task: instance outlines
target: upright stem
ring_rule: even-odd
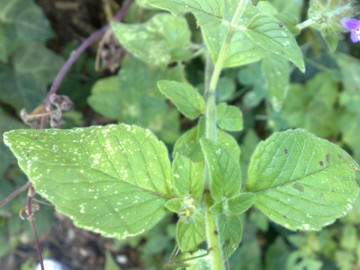
[[[240,0],[236,11],[232,19],[224,41],[220,50],[214,66],[210,65],[211,59],[207,57],[205,76],[205,100],[206,102],[205,117],[206,132],[205,137],[210,140],[217,141],[217,127],[216,125],[217,121],[216,108],[216,88],[223,66],[227,49],[233,36],[238,21],[242,15],[249,0]],[[210,183],[210,177],[209,164],[205,161],[204,182],[204,193],[205,211],[206,233],[208,248],[210,252],[210,261],[212,270],[221,270],[225,269],[225,262],[223,254],[222,247],[219,235],[219,229],[217,217],[215,214],[211,213],[210,208],[214,202],[209,191]]]

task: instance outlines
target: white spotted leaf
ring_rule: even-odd
[[[139,59],[153,66],[158,66],[165,67],[170,63],[174,61],[178,61],[190,59],[192,57],[192,53],[189,49],[191,34],[186,21],[183,17],[175,17],[169,14],[162,13],[153,16],[150,20],[141,24],[126,24],[113,22],[111,25],[113,33],[125,49]]]
[[[213,23],[220,23],[222,19],[225,10],[224,1],[222,0],[173,0],[169,1],[157,0],[148,0],[148,2],[151,6],[169,11],[176,15],[184,14],[189,12],[193,13],[197,21],[198,25]]]
[[[276,133],[258,145],[253,154],[250,163],[248,174],[247,190],[256,194],[255,206],[274,221],[292,230],[319,230],[323,227],[333,222],[338,218],[344,216],[351,208],[358,195],[359,189],[356,182],[356,174],[360,170],[355,161],[341,148],[302,129]]]
[[[292,34],[283,23],[274,18],[266,14],[258,13],[251,19],[244,32],[250,40],[251,40],[261,48],[270,52],[281,56],[289,60],[293,63],[303,72],[305,71],[305,66],[301,50]]]
[[[200,139],[200,144],[205,158],[209,165],[210,177],[210,190],[211,194],[215,201],[220,201],[226,198],[230,198],[239,194],[241,187],[241,182],[242,180],[239,159],[234,156],[234,155],[226,146],[219,142],[214,142],[204,138]]]
[[[72,218],[76,225],[102,234],[109,237],[123,238],[141,233],[155,225],[164,215],[166,211],[164,205],[171,195],[172,186],[171,181],[171,169],[167,150],[164,144],[160,141],[149,131],[138,127],[121,124],[102,127],[79,128],[68,130],[17,130],[4,133],[4,142],[14,153],[22,170],[26,173],[38,193],[54,204],[57,210]]]
[[[186,195],[191,194],[194,198],[198,200],[201,196],[203,192],[203,181],[204,163],[200,161],[196,163],[189,158],[178,153],[173,160],[172,169],[172,173],[174,189],[178,195]]]

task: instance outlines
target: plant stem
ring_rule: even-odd
[[[300,31],[301,31],[306,28],[310,26],[315,23],[315,20],[314,20],[312,18],[305,20],[306,21],[300,23],[296,25],[296,28]]]
[[[217,126],[216,103],[216,88],[224,63],[227,50],[234,33],[236,30],[236,26],[244,11],[249,0],[240,0],[234,15],[231,21],[224,41],[220,50],[214,66],[210,65],[211,59],[207,55],[207,60],[205,74],[205,94],[204,94],[206,103],[205,114],[205,120],[206,132],[205,137],[210,140],[217,141]],[[225,265],[222,247],[219,235],[217,216],[209,211],[214,202],[209,191],[210,189],[210,177],[209,164],[205,161],[204,182],[204,191],[205,213],[206,233],[208,248],[210,252],[210,264],[212,270],[225,270]]]
[[[0,207],[4,206],[6,204],[18,195],[26,190],[32,185],[31,182],[28,182],[22,186],[8,196],[3,200],[0,203]]]

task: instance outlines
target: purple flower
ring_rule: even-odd
[[[360,20],[349,18],[345,18],[341,20],[342,25],[351,32],[351,39],[353,43],[358,42],[360,42]]]

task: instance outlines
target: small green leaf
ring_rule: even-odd
[[[125,58],[122,64],[122,67],[118,75],[99,80],[95,84],[92,89],[92,94],[88,100],[89,105],[97,112],[106,117],[117,120],[120,122],[128,124],[134,124],[151,129],[154,132],[166,142],[173,143],[179,135],[180,124],[178,119],[179,115],[175,108],[170,108],[166,103],[166,99],[159,91],[156,84],[158,80],[168,79],[182,81],[184,75],[182,66],[178,66],[171,68],[163,69],[151,67],[136,58]]]
[[[268,15],[259,13],[252,18],[247,27],[244,31],[247,36],[255,43],[260,47],[274,54],[284,57],[292,62],[303,72],[305,72],[305,66],[301,50],[292,34],[283,23],[272,17]]]
[[[283,103],[287,95],[289,87],[290,67],[288,61],[284,58],[274,55],[266,57],[262,60],[262,71],[265,83],[265,88],[267,89],[270,102],[275,111],[280,111],[283,105]]]
[[[245,105],[251,108],[258,106],[266,96],[266,90],[264,86],[265,84],[263,80],[262,72],[260,63],[254,63],[254,64],[246,66],[240,69],[238,76],[238,80],[241,84],[250,88],[251,90],[246,93],[243,100],[244,104]]]
[[[182,155],[178,154],[173,161],[172,175],[174,188],[176,193],[182,195],[186,195],[191,194],[196,200],[200,198],[202,194],[203,188],[203,178],[204,166],[203,162],[194,162],[189,158]]]
[[[360,74],[360,59],[345,54],[337,53],[335,56],[338,66],[339,64],[342,81],[344,88],[340,96],[340,104],[345,106],[351,112],[360,114],[360,76],[357,75]]]
[[[280,224],[292,230],[318,230],[334,221],[338,218],[345,215],[351,208],[358,194],[359,189],[356,183],[356,173],[359,168],[349,155],[339,147],[304,130],[298,129],[274,134],[258,145],[252,157],[249,168],[247,190],[256,194],[256,200],[255,205],[271,219]]]
[[[248,37],[243,30],[246,26],[251,18],[258,12],[250,2],[246,7],[244,12],[237,26],[238,30],[234,32],[231,41],[228,45],[224,57],[223,67],[226,68],[241,66],[259,61],[266,53],[266,50],[260,47]],[[201,28],[203,34],[203,38],[206,45],[212,58],[214,63],[216,62],[229,30],[229,26],[236,9],[240,2],[232,1],[223,1],[227,5],[225,11],[223,18],[223,23],[219,24],[204,24]]]
[[[25,125],[11,117],[11,116],[7,114],[0,108],[0,136],[1,134],[0,141],[0,181],[2,180],[3,174],[10,164],[15,161],[15,160],[11,152],[8,148],[4,145],[2,135],[7,131],[16,129],[25,128]]]
[[[178,153],[187,157],[191,159],[192,161],[197,162],[203,160],[203,157],[199,140],[201,138],[205,135],[200,131],[201,127],[197,126],[185,132],[176,142],[174,147],[173,156],[174,156]],[[219,130],[218,133],[218,139],[222,144],[226,146],[233,155],[238,158],[240,157],[240,149],[234,137],[223,131]],[[199,121],[199,124],[203,122]]]
[[[217,201],[221,201],[225,197],[229,198],[237,195],[240,191],[242,178],[241,173],[239,161],[225,146],[218,142],[214,142],[203,138],[200,142],[205,158],[209,164],[210,174],[210,191],[213,198]]]
[[[228,101],[232,99],[236,90],[236,85],[235,80],[228,77],[221,77],[218,82],[217,89],[217,98],[219,102]]]
[[[339,124],[341,131],[341,140],[349,146],[353,152],[355,157],[355,159],[360,160],[360,139],[359,141],[358,136],[360,133],[360,115],[358,114],[344,113],[339,117]]]
[[[4,133],[4,142],[13,152],[18,159],[19,166],[27,175],[38,193],[55,205],[56,209],[72,218],[76,225],[102,234],[109,237],[116,237],[120,239],[139,234],[155,225],[165,214],[164,205],[172,192],[171,169],[166,147],[149,131],[138,127],[121,124],[102,127],[79,128],[68,130],[17,130]]]
[[[356,228],[354,225],[346,224],[343,228],[340,243],[341,247],[350,252],[355,251],[356,248],[358,243],[357,229]]]
[[[138,58],[152,65],[164,67],[173,61],[186,60],[192,57],[192,53],[188,48],[190,44],[190,38],[191,34],[186,21],[183,17],[175,17],[168,14],[160,13],[162,14],[157,14],[148,21],[142,24],[133,24],[131,25],[119,23],[112,23],[112,29],[115,35],[121,44],[128,51]]]
[[[205,233],[205,225],[204,214],[199,212],[194,215],[190,218],[180,218],[177,224],[177,234],[176,238],[178,242],[179,247],[181,251],[192,251],[197,250],[198,245],[205,241],[206,238]]]
[[[182,199],[182,203],[178,212],[179,219],[177,223],[176,237],[179,247],[183,251],[192,251],[196,250],[199,244],[205,241],[206,237],[205,232],[206,232],[205,225],[205,216],[201,207],[191,196],[187,196]],[[170,207],[175,209],[177,206],[179,200],[172,199],[173,203],[171,203]]]
[[[237,107],[229,105],[225,103],[219,103],[217,106],[217,115],[218,119],[217,119],[219,127],[224,130],[229,131],[241,131],[243,128],[243,116],[241,110]]]
[[[243,232],[242,227],[242,223],[241,218],[239,215],[231,216],[223,215],[219,215],[218,218],[219,228],[220,240],[222,244],[226,258],[229,258],[238,247],[241,241]]]
[[[227,216],[239,215],[246,211],[254,204],[255,200],[255,194],[246,192],[247,193],[241,193],[231,198],[225,198],[221,201],[215,203],[210,209],[214,214],[223,214]]]
[[[172,212],[177,213],[182,209],[183,199],[184,198],[175,198],[168,200],[165,205],[165,206],[168,210]]]
[[[29,46],[33,42],[45,41],[53,35],[49,23],[44,15],[43,11],[31,0],[24,1],[20,0],[0,0],[0,37],[1,35],[0,44],[0,61],[7,62],[8,56],[21,47],[25,45]],[[41,58],[35,58],[38,60]]]
[[[162,80],[157,83],[159,89],[161,93],[162,93],[175,104],[179,111],[189,119],[194,119],[204,112],[205,108],[205,102],[203,98],[195,88],[188,84],[174,81],[168,81]]]
[[[247,37],[244,31],[236,31],[225,53],[224,59],[224,63],[223,67],[228,68],[241,66],[259,61],[265,54],[265,50],[257,45],[257,44]],[[220,24],[219,26],[215,27],[212,25],[204,25],[202,29],[204,41],[215,64],[228,30],[228,26],[224,24]]]
[[[9,104],[19,111],[23,108],[31,111],[43,101],[49,83],[51,83],[63,62],[61,58],[48,49],[42,44],[32,43],[17,52],[9,64],[0,63],[0,99]]]
[[[183,14],[190,12],[193,13],[197,20],[198,25],[218,23],[220,23],[223,15],[224,9],[224,5],[222,0],[206,0],[208,1],[200,0],[173,0],[169,1],[157,0],[148,0],[148,4],[152,5],[154,7],[166,10],[171,12],[176,15]]]
[[[246,211],[254,204],[255,200],[255,194],[246,192],[247,193],[240,193],[240,194],[233,197],[228,200],[228,210],[230,215],[242,214],[243,213]]]

